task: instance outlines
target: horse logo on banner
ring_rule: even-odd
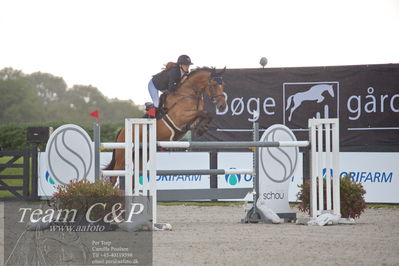
[[[327,84],[320,84],[312,86],[309,90],[303,92],[299,92],[292,95],[288,97],[287,102],[287,104],[285,110],[286,111],[290,108],[290,113],[287,121],[291,121],[293,112],[302,105],[303,102],[308,101],[317,101],[317,103],[321,103],[326,99],[324,98],[323,93],[327,91],[330,95],[331,97],[335,97],[333,87],[333,85]]]

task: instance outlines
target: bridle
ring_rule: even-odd
[[[208,79],[208,87],[211,95],[210,96],[211,99],[213,103],[216,103],[217,99],[217,98],[221,97],[225,97],[225,95],[223,94],[216,94],[216,92],[217,86],[222,85],[223,85],[223,81],[222,77],[218,76],[212,77],[210,76]],[[215,81],[216,83],[217,84],[213,84],[212,81]]]
[[[173,95],[180,96],[180,98],[176,101],[169,107],[167,112],[169,111],[177,105],[181,100],[189,98],[197,101],[197,105],[196,109],[199,109],[199,105],[201,100],[203,100],[205,91],[206,91],[206,88],[209,88],[211,101],[215,104],[216,103],[218,98],[221,97],[225,97],[225,95],[223,94],[216,94],[216,90],[219,85],[223,85],[223,78],[220,76],[214,76],[210,75],[208,78],[208,84],[202,89],[194,88],[190,88],[194,91],[194,95],[186,95],[174,92],[173,91]],[[216,84],[213,84],[212,81],[216,81]]]

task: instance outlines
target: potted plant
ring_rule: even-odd
[[[364,195],[366,192],[363,188],[362,184],[353,182],[349,176],[345,176],[340,179],[340,201],[341,217],[346,218],[359,218],[361,214],[367,207],[364,199]],[[297,195],[297,197],[300,202],[298,207],[300,211],[310,213],[310,179],[308,179],[301,185],[299,185],[300,191]],[[324,185],[324,195],[326,195],[326,188],[325,184],[327,180],[323,179]],[[324,200],[324,207],[326,210],[326,200]]]
[[[79,181],[75,180],[71,180],[67,185],[58,186],[57,191],[53,196],[52,200],[54,207],[63,214],[66,214],[61,210],[69,210],[69,217],[65,217],[68,222],[72,220],[80,225],[99,224],[105,226],[109,230],[112,226],[104,221],[104,217],[113,211],[113,206],[118,203],[123,204],[122,193],[118,188],[114,188],[109,181],[99,180],[91,183],[86,180]],[[86,220],[86,215],[91,220]],[[75,215],[75,219],[71,219],[73,215]],[[75,213],[71,210],[76,210],[76,213]]]

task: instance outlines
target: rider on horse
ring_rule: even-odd
[[[200,136],[208,130],[212,117],[210,112],[210,106],[205,105],[205,97],[216,106],[217,110],[222,111],[226,109],[226,96],[224,89],[223,75],[226,69],[218,72],[215,68],[202,67],[190,72],[187,77],[187,80],[182,83],[181,79],[174,82],[181,82],[174,91],[166,95],[168,97],[161,97],[161,102],[158,107],[167,109],[163,117],[156,120],[156,139],[159,141],[175,141],[180,140],[190,129],[195,134]],[[114,149],[111,162],[104,170],[120,170],[125,169],[125,149]],[[126,131],[123,127],[118,133],[115,142],[125,142],[125,135]],[[136,126],[133,129],[134,138],[139,137],[140,132],[144,132],[142,128],[138,128],[138,133],[136,133]],[[111,178],[113,185],[116,181],[116,177]],[[186,62],[188,66],[191,61]]]
[[[159,100],[158,91],[164,92],[167,91],[171,92],[176,90],[184,81],[186,79],[189,72],[189,67],[193,64],[189,56],[185,55],[182,55],[178,57],[177,63],[170,62],[166,66],[164,70],[153,76],[148,85],[148,89],[153,102],[154,103],[150,105],[146,105],[147,114],[155,118],[159,105]]]

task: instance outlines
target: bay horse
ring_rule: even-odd
[[[209,112],[204,109],[204,96],[208,96],[220,112],[226,109],[226,98],[224,92],[224,84],[222,76],[226,68],[219,72],[215,69],[205,67],[194,70],[189,74],[184,82],[173,92],[164,93],[161,97],[161,101],[160,108],[164,107],[166,113],[162,119],[157,120],[156,127],[157,141],[180,140],[188,130],[192,130],[196,134],[201,135],[208,130],[208,125],[211,120]],[[125,166],[125,153],[124,149],[114,149],[111,162],[104,170],[123,170]],[[123,127],[117,134],[116,142],[125,142],[125,130]],[[111,182],[114,186],[118,177],[111,177]]]

